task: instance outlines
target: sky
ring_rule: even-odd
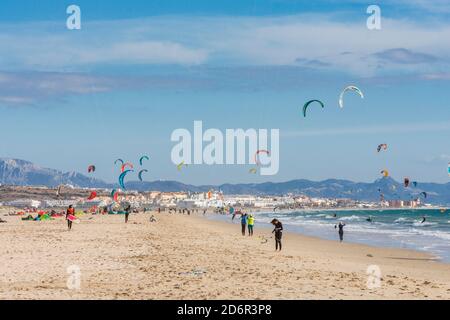
[[[29,160],[44,167],[86,173],[88,164],[96,164],[97,170],[92,176],[111,182],[116,181],[118,172],[113,160],[120,158],[136,163],[142,154],[149,155],[147,180],[174,180],[195,184],[276,182],[297,179],[321,180],[335,178],[369,182],[379,178],[381,170],[387,169],[397,181],[409,176],[414,181],[448,182],[447,165],[450,161],[450,0],[377,1],[381,11],[381,30],[368,30],[366,22],[370,15],[366,11],[371,2],[359,1],[337,1],[257,0],[245,1],[207,0],[111,1],[3,0],[0,6],[0,133],[0,156]],[[179,172],[171,160],[171,150],[176,144],[170,140],[173,130],[185,128],[192,132],[195,120],[201,120],[205,129],[280,129],[280,170],[274,177],[248,173],[252,165],[192,165]],[[66,9],[73,3],[81,8],[81,30],[68,30]],[[364,99],[351,92],[346,94],[344,109],[338,107],[339,94],[347,85],[357,85],[364,93]],[[325,109],[312,105],[305,119],[302,114],[302,104],[312,99],[324,101]],[[387,152],[377,153],[376,148],[381,142],[389,145]]]

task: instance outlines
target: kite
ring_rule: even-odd
[[[450,177],[450,163],[448,163],[448,174]]]
[[[143,165],[143,161],[144,159],[149,160],[149,157],[145,155],[140,158],[139,162],[141,166]]]
[[[124,163],[121,168],[121,170],[122,174],[125,170],[125,169],[127,166],[131,168],[131,169],[135,169],[134,168],[133,164],[126,162],[128,163]]]
[[[417,187],[418,183],[419,182],[413,181],[415,182],[412,182],[414,187]]]
[[[249,170],[249,173],[254,174],[258,173],[257,172],[257,169],[255,168],[253,168]]]
[[[118,193],[116,189],[113,189],[111,193],[111,196],[116,203],[118,200]]]
[[[420,195],[423,195],[426,200],[428,196],[426,192],[421,192]]]
[[[261,162],[259,161],[258,156],[260,153],[264,153],[268,155],[270,155],[270,152],[266,150],[259,150],[255,153],[254,160],[257,166],[261,166]]]
[[[382,170],[381,173],[384,177],[388,177],[389,176],[389,172],[386,170]]]
[[[126,175],[130,172],[134,172],[134,170],[127,170],[123,172],[122,172],[120,176],[119,177],[118,182],[119,180],[119,184],[124,190],[126,189],[124,183],[124,179]]]
[[[306,103],[305,104],[303,107],[303,114],[305,118],[306,116],[306,112],[310,104],[313,104],[311,103],[316,102],[320,104],[322,108],[324,108],[324,104],[319,100],[311,100]]]
[[[353,91],[359,94],[362,99],[364,99],[364,96],[362,92],[358,87],[354,86],[348,86],[341,92],[339,100],[339,104],[340,108],[343,108],[344,106],[344,94],[348,91]]]
[[[143,181],[142,175],[144,172],[148,172],[148,170],[144,169],[142,170],[138,173],[138,177],[141,182]]]
[[[92,200],[96,198],[97,197],[97,193],[96,191],[92,191],[90,195],[87,199],[88,200]]]
[[[410,182],[409,178],[404,178],[404,185],[406,189],[407,187],[408,189]]]
[[[383,150],[387,150],[388,146],[387,144],[380,144],[377,148],[377,152],[379,153],[383,148]]]
[[[123,160],[119,158],[120,159],[115,160],[114,164],[117,165],[118,162],[120,162],[122,166],[124,163],[124,161]]]
[[[96,167],[94,165],[90,165],[88,168],[88,173],[95,172],[96,171]]]
[[[188,167],[187,166],[183,160],[181,163],[177,165],[178,172],[179,170],[180,172],[183,166],[184,166]]]

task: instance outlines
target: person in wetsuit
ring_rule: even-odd
[[[344,241],[343,240],[344,232],[344,228],[346,225],[341,222],[338,222],[340,223],[336,226],[335,224],[335,229],[338,228],[339,228],[338,232],[339,234],[340,242]]]
[[[129,223],[128,222],[129,215],[131,211],[131,206],[129,203],[125,209],[124,208],[125,214],[125,223]]]
[[[282,241],[281,243],[282,238],[282,234],[283,228],[282,224],[279,220],[275,219],[274,218],[271,222],[271,224],[275,227],[273,231],[271,232],[275,234],[275,244],[276,250],[282,250]]]

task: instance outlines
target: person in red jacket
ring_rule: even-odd
[[[75,210],[72,205],[69,205],[69,206],[66,212],[66,219],[68,223],[68,230],[70,231],[72,227],[73,221],[73,220],[75,217]]]

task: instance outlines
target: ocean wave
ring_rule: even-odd
[[[439,224],[434,222],[430,222],[424,221],[426,222],[419,221],[415,221],[412,225],[416,227],[421,227],[434,226]]]
[[[396,223],[409,222],[409,220],[407,218],[401,217],[397,219],[393,222]]]
[[[438,238],[444,240],[450,240],[450,234],[449,232],[434,230],[427,230],[417,229],[413,229],[411,230],[417,234],[425,236]]]
[[[364,218],[359,216],[353,215],[352,216],[348,216],[340,217],[339,220],[348,221],[360,221],[364,219]]]

